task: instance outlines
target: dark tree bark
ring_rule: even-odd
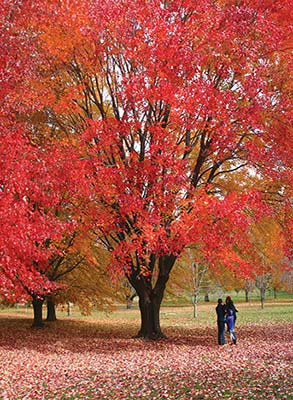
[[[42,318],[42,308],[44,300],[43,298],[33,297],[33,301],[32,302],[34,314],[34,318],[32,326],[34,328],[40,328],[44,327],[44,324]]]
[[[266,289],[265,287],[261,287],[260,290],[260,296],[261,304],[261,308],[264,309],[265,293]]]
[[[141,317],[141,326],[137,336],[142,338],[155,340],[166,337],[161,329],[160,322],[160,309],[163,298],[166,285],[170,275],[171,270],[176,260],[176,256],[171,255],[169,256],[163,256],[159,258],[159,271],[157,280],[154,287],[152,285],[152,276],[145,276],[141,275],[135,271],[128,278],[135,289],[139,297],[139,305]],[[154,262],[154,259],[150,262]]]
[[[245,300],[248,304],[249,300],[249,291],[246,287],[245,292]]]
[[[69,300],[67,303],[67,316],[71,316],[72,314],[72,305],[73,305]]]
[[[56,308],[54,298],[53,296],[47,296],[46,300],[47,306],[47,316],[46,321],[51,322],[53,322],[57,320],[56,313]]]
[[[268,283],[270,279],[270,275],[268,273],[267,275],[259,276],[257,277],[256,281],[256,285],[259,290],[260,290],[260,294],[261,308],[263,309],[264,307],[265,295],[268,285]]]

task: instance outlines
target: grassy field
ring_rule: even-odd
[[[95,312],[92,316],[82,317],[75,309],[72,317],[67,317],[65,311],[58,310],[58,322],[48,323],[43,330],[31,330],[32,309],[0,309],[0,399],[70,400],[77,399],[125,400],[174,399],[180,400],[215,399],[293,399],[292,381],[293,339],[293,303],[291,299],[268,300],[263,311],[258,302],[236,303],[238,310],[237,329],[238,341],[236,346],[218,346],[214,302],[200,304],[198,319],[193,319],[193,306],[179,307],[163,307],[161,314],[162,328],[169,338],[155,343],[131,338],[138,331],[140,320],[136,304],[131,311],[120,305],[111,315]]]

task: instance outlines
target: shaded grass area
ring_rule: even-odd
[[[65,400],[74,399],[128,400],[171,399],[292,399],[293,323],[293,304],[289,302],[270,302],[262,311],[258,304],[237,303],[239,311],[237,326],[238,342],[237,346],[218,346],[215,316],[215,304],[202,304],[199,308],[199,317],[195,320],[192,316],[192,307],[163,307],[161,315],[163,327],[169,338],[158,342],[145,341],[131,338],[137,331],[140,321],[138,309],[127,310],[121,307],[109,316],[99,313],[81,319],[76,316],[68,319],[63,312],[58,312],[60,320],[55,323],[47,323],[45,329],[31,330],[31,311],[17,310],[15,314],[3,309],[0,313],[0,362],[2,373],[0,377],[0,399],[34,399],[38,400],[61,399]]]

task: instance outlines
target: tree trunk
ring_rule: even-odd
[[[265,292],[266,289],[263,287],[261,287],[260,290],[260,296],[261,304],[261,308],[264,309]]]
[[[147,290],[139,295],[139,305],[141,316],[141,327],[137,336],[142,337],[148,339],[157,339],[163,336],[160,326],[160,320],[159,315],[160,305],[154,295],[153,290],[149,291]]]
[[[57,320],[56,314],[56,310],[54,298],[53,296],[49,296],[46,298],[47,306],[47,316],[46,321],[53,322]]]
[[[249,293],[249,291],[246,287],[245,292],[245,300],[248,304],[249,300],[249,295],[248,297]]]
[[[44,300],[45,299],[35,297],[32,302],[34,314],[34,318],[32,327],[35,328],[40,328],[44,327],[44,324],[42,318],[42,308]]]
[[[132,275],[128,277],[129,280],[135,289],[139,297],[139,306],[141,317],[141,327],[136,337],[155,340],[166,337],[163,333],[160,326],[160,309],[166,285],[170,275],[170,272],[176,260],[176,256],[163,256],[159,258],[159,271],[157,280],[155,286],[152,287],[152,276],[145,276],[133,271]]]
[[[71,316],[72,314],[72,304],[69,300],[67,303],[67,316]]]
[[[197,290],[194,294],[193,303],[193,317],[196,319],[198,316],[198,292]]]

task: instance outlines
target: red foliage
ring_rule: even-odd
[[[196,243],[207,261],[214,266],[217,259],[245,275],[256,265],[242,260],[241,253],[253,253],[249,226],[268,212],[264,197],[258,194],[258,179],[250,188],[238,186],[238,191],[223,188],[226,176],[241,169],[243,180],[253,175],[273,183],[281,181],[286,195],[292,190],[292,87],[288,81],[288,74],[292,66],[292,54],[286,50],[292,42],[291,27],[292,1],[186,1],[103,1],[98,7],[95,1],[41,2],[27,0],[18,5],[4,0],[1,11],[1,42],[5,44],[0,66],[3,125],[0,142],[3,147],[1,205],[4,220],[2,260],[3,280],[18,276],[27,286],[32,279],[39,288],[37,269],[43,270],[50,250],[44,245],[47,239],[59,238],[65,225],[55,218],[54,210],[64,207],[64,196],[77,195],[72,183],[77,183],[79,192],[87,199],[88,222],[108,246],[113,256],[111,267],[114,273],[151,274],[150,257],[178,256],[186,244]],[[60,140],[52,147],[46,143],[40,147],[31,144],[26,129],[19,121],[21,115],[50,110],[56,118],[74,115],[81,126],[66,127],[71,150]],[[83,159],[83,168],[73,163],[77,148]]]
[[[15,301],[19,298],[20,293],[25,291],[31,294],[42,294],[53,287],[42,274],[48,266],[48,260],[54,249],[54,242],[61,237],[62,233],[72,229],[72,225],[65,219],[61,220],[56,218],[58,211],[66,214],[66,204],[68,200],[68,185],[72,163],[66,156],[66,149],[50,147],[40,147],[32,145],[26,136],[26,128],[17,122],[8,126],[2,126],[1,135],[1,151],[0,166],[1,174],[0,207],[1,229],[0,233],[1,253],[1,293],[7,299]]]
[[[70,184],[72,184],[72,169],[74,157],[72,150],[61,143],[57,148],[48,143],[42,147],[33,142],[31,131],[28,124],[22,121],[21,114],[33,112],[39,105],[26,98],[26,92],[22,92],[23,80],[35,77],[35,69],[28,59],[33,51],[33,44],[14,22],[14,8],[9,2],[3,2],[1,12],[1,27],[0,36],[3,43],[0,68],[1,84],[0,95],[1,99],[0,146],[1,150],[0,161],[0,217],[1,221],[0,240],[0,296],[10,301],[18,301],[32,295],[42,295],[54,290],[56,285],[48,281],[44,273],[48,266],[48,261],[54,250],[54,242],[60,238],[64,232],[72,229],[72,225],[66,217],[62,219],[55,217],[58,212],[66,213],[66,203],[70,197]]]

